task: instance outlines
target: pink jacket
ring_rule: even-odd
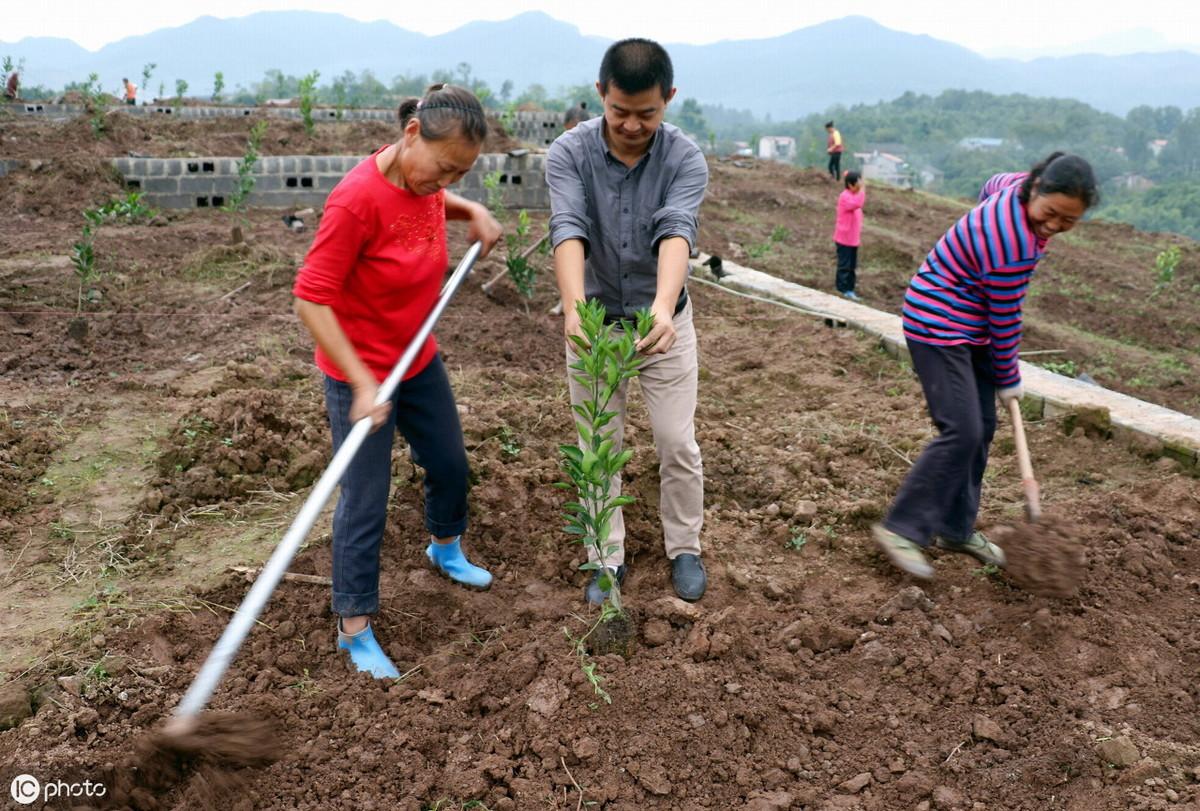
[[[845,188],[838,197],[836,223],[833,238],[836,243],[847,246],[859,247],[863,220],[863,206],[865,202],[865,189],[855,193]]]

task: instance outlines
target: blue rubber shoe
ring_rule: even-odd
[[[352,662],[358,671],[371,673],[375,678],[398,678],[401,674],[376,640],[370,625],[355,634],[347,634],[341,631],[341,625],[339,619],[338,634],[338,648],[347,651]]]
[[[430,543],[425,553],[436,569],[456,583],[474,588],[485,589],[489,587],[493,578],[488,571],[469,562],[462,551],[461,544],[461,535],[449,544]]]

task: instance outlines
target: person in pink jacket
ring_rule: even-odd
[[[837,252],[836,290],[847,298],[856,301],[861,298],[855,291],[858,247],[860,243],[865,197],[864,182],[858,171],[848,171],[844,177],[845,189],[840,193],[837,204],[836,224],[833,236]]]

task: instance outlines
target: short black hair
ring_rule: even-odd
[[[601,62],[598,79],[602,93],[607,93],[610,82],[627,94],[636,94],[656,86],[660,89],[664,99],[668,99],[674,84],[673,65],[665,49],[656,42],[641,38],[631,38],[617,41],[607,49]]]
[[[827,122],[826,122],[824,126],[826,128],[833,128],[834,126],[834,122],[835,121],[831,120]]]
[[[861,178],[860,172],[853,170],[845,172],[844,179],[845,187],[848,189],[858,183]]]

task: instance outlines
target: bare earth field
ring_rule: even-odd
[[[915,376],[866,337],[698,285],[693,289],[702,363],[697,428],[706,466],[708,595],[694,607],[673,600],[657,522],[657,466],[644,407],[634,396],[627,442],[637,450],[627,475],[630,577],[624,591],[640,631],[632,656],[598,659],[611,706],[592,692],[563,633],[585,629],[580,551],[561,530],[557,444],[571,439],[560,322],[546,313],[555,297],[545,277],[527,311],[503,282],[489,299],[477,287],[503,264],[487,259],[451,306],[437,330],[461,411],[473,473],[471,551],[498,575],[488,593],[454,588],[424,565],[419,472],[397,448],[377,633],[406,676],[393,684],[352,673],[337,653],[327,587],[285,580],[216,695],[212,706],[274,720],[283,754],[273,765],[236,771],[201,762],[170,786],[110,795],[110,806],[143,809],[871,809],[1147,809],[1200,807],[1200,627],[1200,485],[1174,462],[1053,420],[1028,425],[1047,513],[1078,525],[1088,552],[1082,588],[1069,600],[1038,599],[965,557],[938,556],[936,580],[916,587],[875,553],[867,534],[931,431]],[[78,210],[119,193],[115,181],[58,152],[44,168],[0,180],[0,729],[0,787],[20,772],[63,781],[129,778],[137,740],[170,712],[250,585],[228,567],[261,565],[327,460],[329,440],[310,340],[291,314],[290,279],[313,234],[287,231],[275,212],[251,212],[244,246],[228,246],[231,217],[213,210],[166,214],[144,224],[102,226],[97,243],[99,299],[86,305],[87,336],[68,338],[78,288],[67,256],[82,224]],[[1196,247],[1188,245],[1171,293],[1146,300],[1156,238],[1090,223],[1046,260],[1031,307],[1035,345],[1063,349],[1096,379],[1102,351],[1125,390],[1196,414]],[[715,163],[701,247],[795,280],[832,287],[832,187],[813,173]],[[872,188],[861,285],[870,302],[891,310],[921,254],[961,210],[956,203]],[[985,482],[983,527],[1011,524],[1020,516],[1021,492],[1010,431],[1002,425]],[[1176,386],[1163,374],[1141,388],[1129,382],[1137,352],[1190,364]],[[291,570],[321,577],[331,573],[328,525],[321,521]],[[1093,289],[1092,314],[1080,309],[1083,294],[1051,291],[1084,280]],[[747,259],[776,226],[792,236]],[[22,127],[0,123],[3,156]],[[243,140],[246,121],[229,121],[231,145]]]

